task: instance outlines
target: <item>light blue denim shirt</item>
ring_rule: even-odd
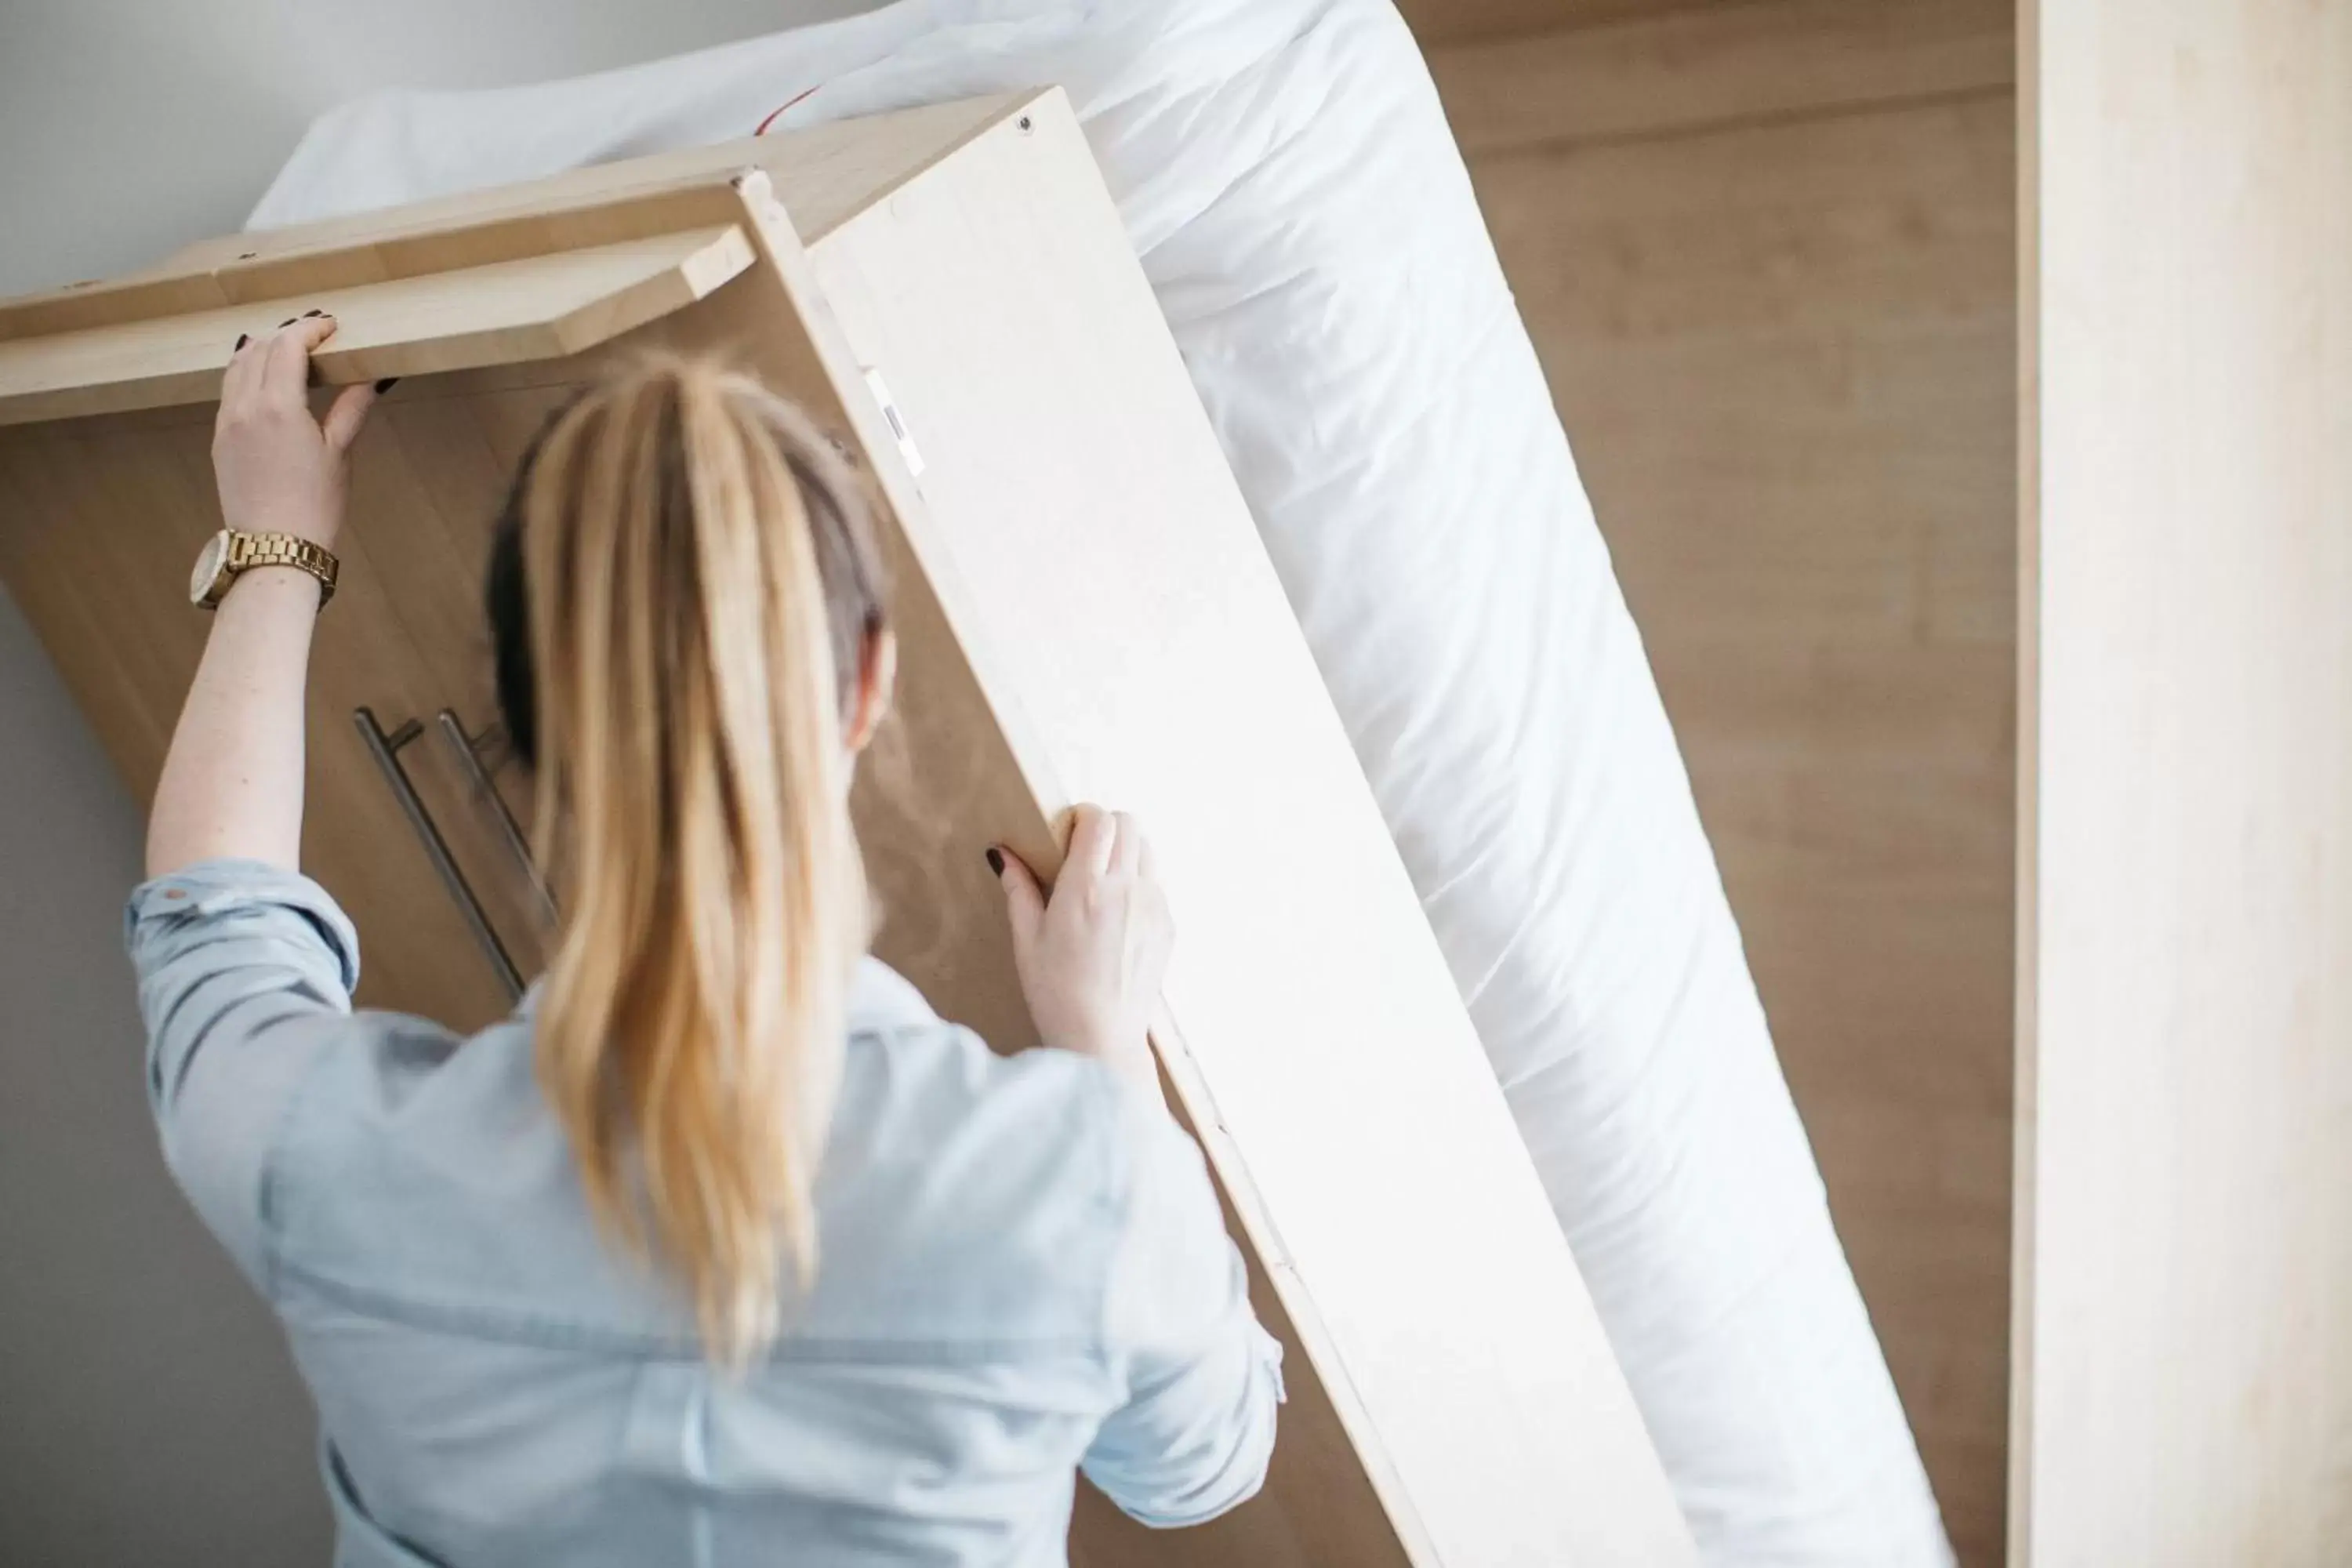
[[[1136,1518],[1164,1526],[1209,1519],[1259,1487],[1274,1437],[1280,1348],[1256,1323],[1198,1150],[1167,1116],[1090,1059],[1049,1049],[1003,1058],[935,1016],[905,980],[869,960],[855,984],[844,1081],[817,1190],[822,1268],[770,1354],[738,1379],[707,1366],[688,1310],[660,1279],[599,1240],[565,1140],[533,1080],[530,1008],[469,1039],[415,1017],[351,1010],[358,944],[348,920],[317,883],[257,863],[216,861],[145,884],[131,896],[126,924],[147,1030],[150,1093],[169,1164],[204,1219],[279,1314],[320,1416],[322,1464],[344,1568],[776,1563],[1062,1564],[1076,1467]]]

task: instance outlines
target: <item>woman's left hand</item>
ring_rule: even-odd
[[[337,398],[322,422],[311,416],[309,399],[310,354],[336,331],[333,317],[320,315],[298,319],[275,332],[242,342],[233,354],[224,383],[212,450],[224,521],[232,530],[289,533],[331,548],[343,519],[349,447],[363,424],[377,392],[366,383],[350,387]]]

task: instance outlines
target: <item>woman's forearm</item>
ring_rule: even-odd
[[[304,711],[308,661],[322,590],[318,579],[291,566],[244,568],[226,591],[173,738],[151,810],[146,869],[152,879],[210,858],[246,858],[299,871],[304,781]],[[335,331],[333,319],[315,310],[259,339],[238,337],[226,375],[212,448],[224,521],[231,530],[289,534],[331,550],[342,519],[348,452],[380,387],[354,385],[339,395],[323,420],[313,417],[309,402],[310,354]]]
[[[293,567],[260,567],[243,573],[222,601],[173,739],[153,801],[147,843],[147,874],[157,877],[210,858],[248,858],[299,870],[304,773],[304,703],[309,652],[319,609],[320,584]]]

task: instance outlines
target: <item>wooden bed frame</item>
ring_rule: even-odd
[[[1077,1510],[1073,1552],[1084,1565],[1685,1562],[1689,1538],[1439,950],[1080,132],[1058,90],[943,106],[589,171],[482,195],[189,248],[151,273],[0,306],[0,572],[139,799],[150,793],[207,622],[184,603],[186,564],[219,521],[205,456],[219,374],[235,337],[315,307],[338,317],[322,381],[401,377],[356,448],[341,584],[316,643],[305,862],[351,910],[367,951],[361,1000],[475,1025],[500,1013],[539,962],[547,927],[526,847],[528,803],[497,742],[480,607],[488,528],[513,463],[546,414],[613,355],[648,347],[728,353],[808,405],[868,467],[889,513],[900,664],[895,766],[866,769],[856,805],[885,922],[877,948],[942,1010],[1004,1049],[1034,1044],[983,847],[1003,841],[1050,870],[1060,812],[1090,798],[1139,812],[1162,851],[1181,938],[1154,1041],[1181,1110],[1211,1155],[1264,1317],[1286,1342],[1290,1397],[1265,1493],[1210,1527],[1150,1533],[1088,1494]]]
[[[1408,0],[1643,627],[1842,1231],[1967,1563],[2337,1563],[2352,1552],[2352,4],[2190,0]],[[1055,813],[1089,795],[1143,810],[1165,841],[1186,942],[1158,1047],[1223,1183],[1264,1310],[1291,1347],[1292,1397],[1267,1496],[1209,1530],[1150,1538],[1087,1501],[1076,1542],[1087,1564],[1672,1563],[1690,1553],[1644,1435],[1428,931],[1066,109],[1048,92],[856,122],[187,251],[147,274],[0,306],[0,572],[139,796],[145,797],[204,631],[179,586],[215,514],[205,458],[209,389],[236,331],[321,305],[343,321],[327,379],[404,375],[361,451],[346,584],[323,626],[314,698],[312,861],[368,937],[370,999],[478,1020],[536,961],[539,919],[503,801],[476,605],[484,531],[501,477],[544,410],[615,351],[727,344],[835,424],[871,467],[898,527],[909,783],[859,800],[891,921],[882,948],[949,1010],[1010,1047],[1029,1039],[977,848],[995,837],[1050,862]]]

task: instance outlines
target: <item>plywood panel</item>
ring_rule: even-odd
[[[2027,212],[2022,589],[2028,608],[2020,908],[2027,962],[2020,1009],[2021,1226],[2014,1560],[2042,1568],[2108,1563],[2321,1565],[2352,1562],[2352,5],[2186,0],[2158,7],[2084,0],[2026,6]]]
[[[1229,1534],[1080,1536],[1092,1563],[1394,1561],[1458,1563],[1684,1561],[1689,1542],[1532,1169],[1192,386],[1066,106],[1054,94],[827,237],[810,256],[855,366],[879,368],[924,460],[908,537],[1041,803],[1095,795],[1131,806],[1154,824],[1183,932],[1162,1055],[1395,1531],[1366,1531],[1360,1480],[1338,1467],[1283,1475],[1279,1516],[1236,1514]],[[1311,1456],[1322,1446],[1301,1426],[1284,1436]],[[976,864],[976,836],[947,865]]]
[[[1748,5],[1738,24],[1751,79],[1789,85],[1773,118],[1709,130],[1674,123],[1666,134],[1489,146],[1472,157],[1472,176],[1545,366],[1685,753],[1787,1072],[1828,1183],[1833,1209],[1959,1552],[1972,1564],[1998,1561],[2001,1526],[2009,1179],[2013,718],[2013,228],[2011,100],[2004,89],[1855,110],[1878,77],[1830,75],[1801,26],[1830,7]],[[1609,46],[1673,76],[1682,64],[1663,32],[1637,49],[1626,26]],[[1803,70],[1779,72],[1766,26],[1778,16]],[[1458,73],[1439,57],[1441,83],[1479,82],[1492,60]],[[1553,58],[1599,58],[1570,35]]]
[[[331,288],[44,336],[0,341],[0,425],[62,419],[171,405],[213,403],[236,343],[314,309],[335,316],[337,331],[312,357],[315,382],[334,386],[476,365],[551,358],[574,353],[702,298],[744,269],[751,258],[749,241],[735,226],[720,226],[345,288]]]
[[[537,182],[453,195],[392,210],[329,218],[277,230],[233,235],[188,246],[152,268],[120,279],[84,282],[0,303],[0,342],[116,323],[604,245],[677,229],[706,208],[698,193],[744,167],[770,169],[803,236],[819,237],[1001,117],[1018,94],[949,103],[565,172]]]
[[[209,410],[12,430],[0,437],[0,573],[139,803],[149,798],[211,621],[186,602],[186,574],[205,539],[222,525],[211,477]],[[433,693],[380,578],[368,569],[372,540],[356,529],[338,544],[347,565],[336,599],[321,615],[309,689],[304,865],[354,909],[370,911],[360,994],[362,1005],[427,1010],[470,1027],[503,1011],[507,1000],[352,726],[352,710],[364,703],[381,711],[387,727],[432,704]]]

